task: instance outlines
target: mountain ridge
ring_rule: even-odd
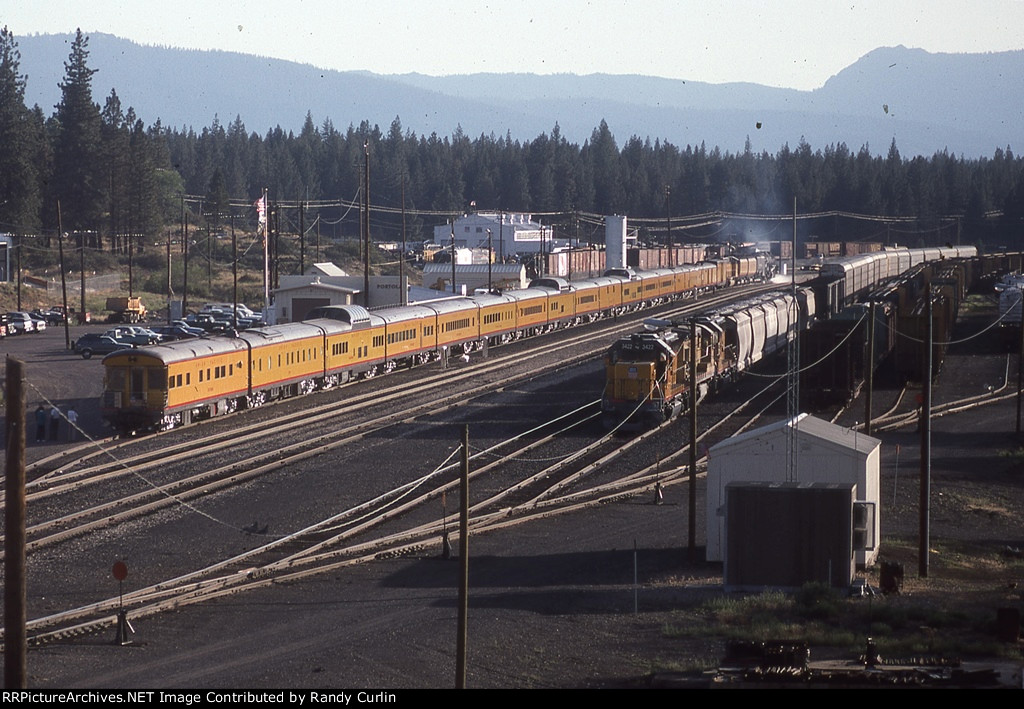
[[[748,143],[755,152],[773,152],[804,140],[817,150],[844,142],[853,151],[867,145],[873,154],[885,154],[893,140],[904,157],[947,151],[968,157],[990,156],[994,150],[1024,144],[1024,59],[1024,50],[975,54],[936,54],[900,46],[875,48],[813,90],[782,89],[746,82],[719,84],[636,75],[485,73],[433,77],[416,73],[382,75],[364,71],[334,71],[296,62],[218,50],[198,50],[142,45],[104,33],[90,33],[88,65],[98,71],[93,77],[93,100],[102,106],[113,88],[125,109],[130,105],[145,124],[200,130],[218,118],[223,124],[239,117],[249,132],[263,133],[277,128],[298,133],[308,112],[319,126],[328,120],[340,128],[365,122],[385,128],[397,117],[405,130],[423,136],[451,136],[459,127],[466,136],[495,135],[527,142],[557,126],[566,141],[583,144],[604,119],[621,147],[631,137],[741,152]],[[15,36],[21,55],[20,73],[27,75],[26,104],[39,104],[48,116],[60,99],[59,87],[73,35]]]

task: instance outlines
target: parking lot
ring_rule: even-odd
[[[105,437],[109,432],[101,421],[99,413],[99,398],[102,391],[103,371],[101,356],[86,361],[67,348],[66,342],[72,342],[86,332],[103,333],[110,326],[101,323],[71,327],[66,338],[64,326],[50,326],[43,332],[0,338],[0,349],[5,355],[0,367],[5,382],[8,357],[24,361],[26,372],[26,411],[29,434],[26,441],[27,455],[30,461],[51,453],[59,446],[66,445],[68,439],[67,422],[62,420],[57,442],[48,439],[43,443],[36,443],[34,433],[34,412],[40,404],[48,411],[54,404],[64,413],[73,404],[79,415],[78,425],[92,437]],[[4,421],[3,431],[6,431],[6,403],[0,416]]]

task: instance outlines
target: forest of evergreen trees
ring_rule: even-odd
[[[271,201],[306,206],[338,235],[358,234],[359,210],[351,207],[360,199],[365,158],[368,154],[374,239],[400,239],[400,212],[405,207],[409,240],[428,238],[434,225],[469,209],[521,211],[544,215],[558,229],[569,229],[577,215],[625,214],[634,222],[657,230],[670,214],[674,223],[715,222],[708,230],[724,228],[714,214],[787,215],[795,203],[800,214],[829,214],[826,223],[812,225],[830,239],[876,239],[899,216],[899,230],[946,242],[959,235],[973,244],[1020,246],[1024,217],[1024,162],[1006,146],[989,158],[967,159],[945,150],[930,156],[903,157],[894,141],[883,158],[866,146],[852,149],[844,144],[781,146],[777,153],[725,153],[702,144],[682,146],[633,136],[620,145],[604,120],[581,146],[562,138],[558,125],[528,142],[485,134],[472,139],[457,128],[452,136],[419,136],[404,129],[397,116],[385,132],[366,121],[339,131],[328,118],[318,125],[309,114],[299,134],[276,127],[263,135],[248,130],[239,116],[225,126],[218,120],[199,131],[146,123],[112,91],[99,105],[92,95],[87,38],[79,31],[66,62],[61,101],[51,115],[24,105],[25,79],[19,72],[20,55],[12,34],[5,27],[0,35],[0,231],[45,237],[58,231],[83,233],[92,247],[123,253],[129,234],[141,245],[163,239],[168,227],[178,228],[185,204],[192,224],[236,214],[251,225],[256,213],[249,207],[267,187]]]

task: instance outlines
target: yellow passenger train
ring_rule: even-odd
[[[335,386],[358,376],[367,377],[403,366],[411,366],[449,355],[460,355],[487,345],[494,345],[692,295],[698,292],[764,277],[770,266],[765,254],[736,256],[647,272],[609,271],[603,277],[571,282],[552,277],[537,279],[526,289],[466,297],[447,298],[427,303],[369,311],[357,305],[316,308],[305,321],[115,352],[103,360],[106,373],[101,405],[103,418],[120,432],[167,428]]]

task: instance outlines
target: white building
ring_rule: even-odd
[[[456,248],[487,249],[489,241],[497,262],[516,254],[548,252],[557,247],[569,245],[565,240],[554,241],[552,228],[533,221],[531,215],[522,213],[479,212],[460,216],[454,222],[434,227],[434,244],[444,248],[450,248],[453,234]]]
[[[854,504],[865,503],[868,510],[874,510],[866,534],[869,550],[855,552],[857,567],[871,566],[877,560],[880,529],[880,441],[873,437],[802,414],[792,421],[787,420],[738,435],[721,442],[710,449],[708,463],[706,505],[707,544],[706,557],[708,561],[723,561],[727,547],[726,488],[730,483],[846,483],[854,485]],[[791,480],[788,470],[787,446],[792,423],[795,423],[795,465]]]

